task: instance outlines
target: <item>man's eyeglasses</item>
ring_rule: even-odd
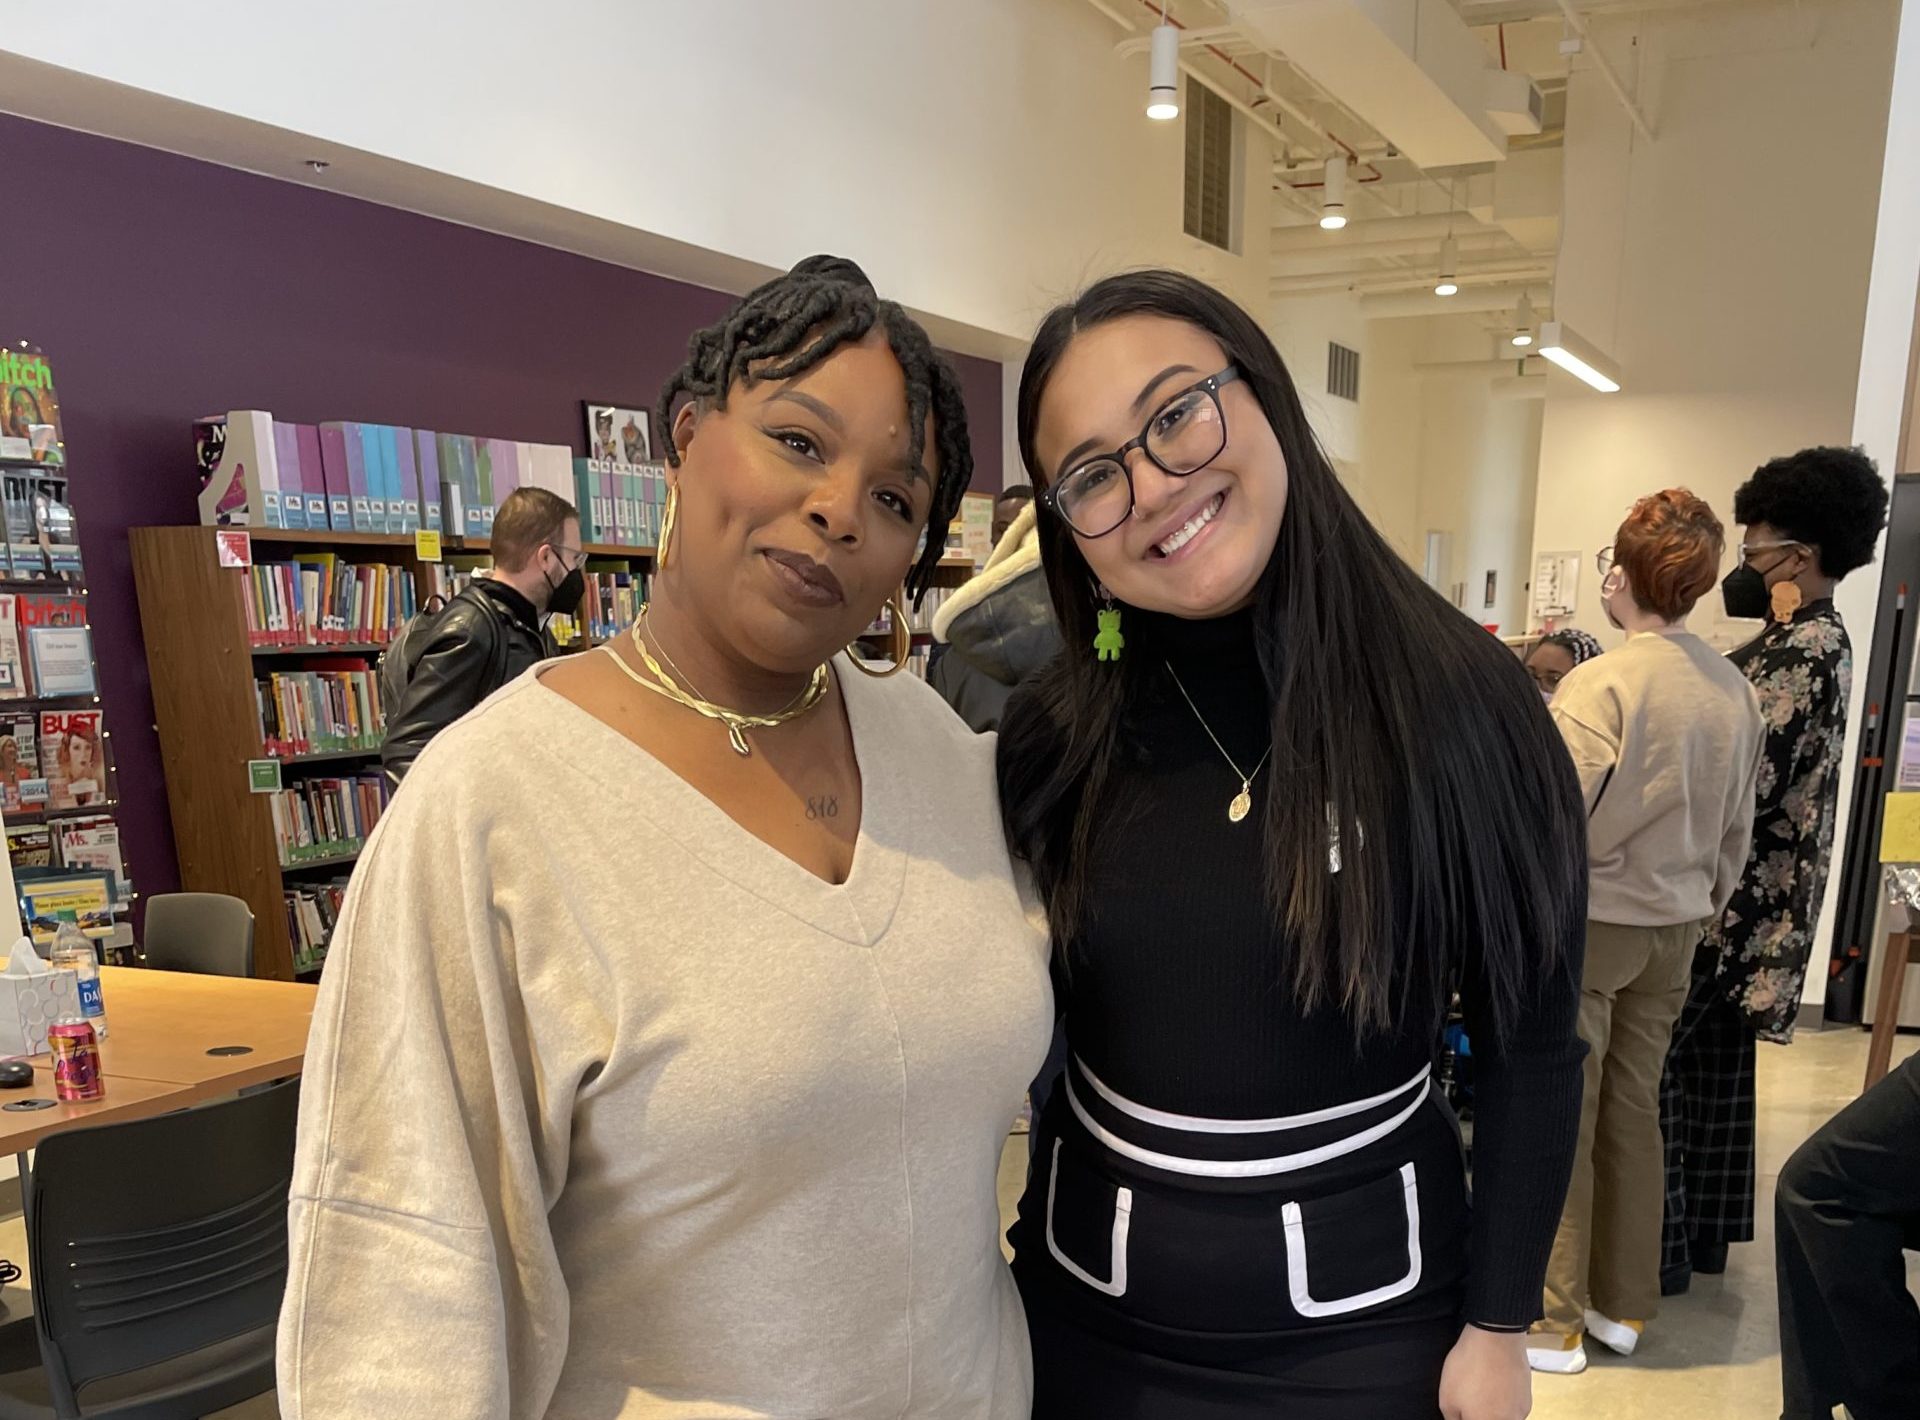
[[[1041,503],[1063,519],[1076,534],[1090,539],[1107,535],[1122,525],[1134,509],[1134,490],[1128,459],[1133,450],[1140,448],[1157,468],[1174,477],[1186,477],[1203,469],[1224,451],[1227,435],[1219,388],[1240,378],[1238,367],[1232,366],[1170,397],[1149,417],[1139,436],[1112,452],[1089,459],[1069,471],[1039,495]]]
[[[573,547],[558,543],[550,542],[543,545],[553,551],[565,570],[570,572],[583,565],[587,555],[583,548]]]

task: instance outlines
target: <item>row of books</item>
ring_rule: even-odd
[[[107,804],[112,800],[101,713],[99,709],[0,715],[0,806],[18,812],[68,809]]]
[[[907,625],[913,639],[906,661],[906,671],[924,680],[929,673],[931,662],[931,639],[933,621],[941,606],[958,588],[934,587],[928,589],[917,608],[903,598],[902,603],[907,613]],[[861,636],[868,659],[876,664],[891,657],[892,620],[893,615],[890,607],[885,607]]]
[[[595,641],[606,641],[620,635],[637,621],[649,595],[649,579],[645,573],[589,561],[585,573],[585,593],[575,617],[579,629]]]
[[[338,921],[348,882],[344,876],[327,883],[285,888],[283,892],[295,973],[308,973],[319,969],[324,959],[333,929]]]
[[[907,613],[908,628],[914,635],[930,635],[935,617],[948,598],[959,589],[946,587],[933,587],[928,589],[917,607],[902,593],[901,602]],[[892,610],[884,606],[862,636],[883,639],[892,634]]]
[[[311,778],[269,795],[280,865],[286,867],[357,852],[375,826],[388,798],[385,777],[369,773],[348,777]]]
[[[583,542],[591,544],[653,548],[658,546],[667,488],[664,464],[655,463],[625,464],[608,461],[578,458],[573,461],[573,501],[580,518]]]
[[[345,562],[334,553],[312,553],[290,562],[260,562],[247,569],[243,583],[245,610],[250,643],[257,646],[387,642],[418,609],[416,586],[410,573],[403,567],[379,563],[360,564]]]
[[[344,661],[313,665],[299,671],[272,674],[255,680],[256,712],[266,755],[276,757],[379,748],[385,732],[385,720],[376,673],[366,661]]]
[[[114,902],[125,903],[130,895],[117,824],[111,817],[103,815],[73,818],[54,824],[22,824],[6,826],[6,842],[9,861],[16,872],[40,869],[61,869],[105,872],[111,876]]]
[[[196,422],[196,444],[203,482],[200,502],[202,522],[299,529],[405,534],[424,529],[475,537],[489,534],[497,507],[519,487],[541,487],[566,500],[575,492],[571,451],[567,446],[526,443],[351,421],[327,421],[314,426],[276,421],[268,411],[242,410]]]
[[[559,645],[566,646],[585,638],[599,643],[622,633],[636,621],[648,595],[649,579],[646,573],[611,558],[589,558],[583,569],[585,588],[580,606],[572,617],[554,615],[547,625]],[[476,572],[486,565],[484,559],[456,555],[436,564],[425,564],[428,598],[452,599],[471,582]]]

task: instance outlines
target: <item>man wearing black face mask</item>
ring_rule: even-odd
[[[1830,860],[1851,678],[1851,644],[1831,598],[1838,580],[1870,561],[1888,509],[1887,489],[1873,463],[1857,449],[1813,448],[1763,465],[1735,494],[1735,521],[1742,525],[1741,560],[1721,584],[1727,615],[1766,621],[1763,630],[1730,658],[1755,688],[1765,721],[1764,755],[1757,787],[1752,852],[1738,889],[1697,950],[1690,993],[1672,1040],[1660,1097],[1668,1176],[1661,1284],[1667,1294],[1686,1290],[1693,1272],[1723,1272],[1729,1244],[1754,1238],[1755,1041],[1788,1044],[1793,1034]]]
[[[381,767],[396,786],[430,739],[532,665],[556,652],[542,624],[547,614],[572,615],[584,595],[584,554],[576,509],[545,488],[521,488],[510,495],[497,511],[490,542],[495,565],[459,593],[421,635],[389,652],[403,657],[404,687],[397,705],[390,705]]]

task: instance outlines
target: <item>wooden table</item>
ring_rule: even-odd
[[[110,1036],[101,1045],[106,1098],[92,1103],[59,1103],[50,1108],[21,1111],[6,1107],[30,1099],[54,1099],[51,1056],[34,1057],[35,1086],[0,1092],[0,1153],[25,1153],[49,1135],[67,1128],[148,1118],[301,1072],[317,987],[306,984],[107,967],[101,973]],[[208,1053],[242,1048],[240,1055]]]

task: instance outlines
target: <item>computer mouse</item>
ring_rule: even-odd
[[[26,1059],[14,1059],[0,1060],[0,1089],[12,1089],[26,1087],[33,1083],[35,1077],[33,1067]]]

